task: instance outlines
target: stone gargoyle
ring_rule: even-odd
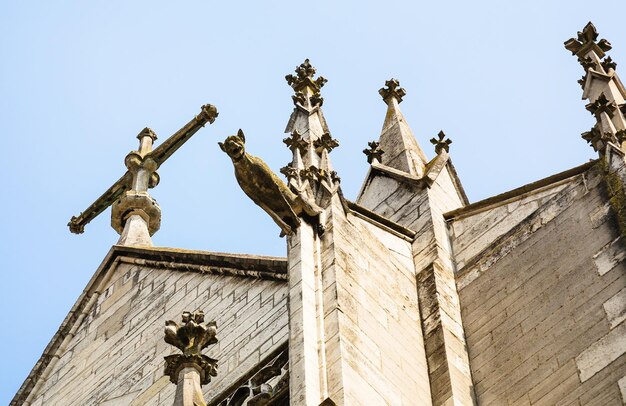
[[[289,188],[267,165],[262,159],[248,154],[245,150],[245,136],[241,128],[236,135],[229,136],[223,143],[218,143],[220,147],[232,160],[235,170],[235,175],[238,182],[245,194],[270,215],[282,231],[281,236],[292,234],[294,230],[298,228],[300,224],[299,216],[304,213],[313,217],[321,213],[321,209],[314,203],[308,201],[302,195],[292,192]]]

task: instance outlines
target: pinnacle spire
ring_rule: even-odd
[[[332,167],[329,154],[340,143],[331,136],[321,109],[323,102],[320,90],[328,80],[320,76],[315,79],[316,70],[307,58],[302,64],[295,68],[295,74],[286,75],[285,79],[295,92],[292,98],[295,106],[285,131],[291,135],[283,140],[293,154],[292,161],[280,171],[288,178],[289,185],[292,189],[306,194],[321,206],[339,189],[339,178]]]
[[[385,119],[377,148],[384,151],[384,157],[381,162],[387,166],[394,168],[415,176],[419,177],[423,176],[427,160],[425,155],[417,142],[400,109],[399,105],[406,94],[405,90],[401,88],[398,80],[392,79],[385,81],[385,87],[380,89],[379,92],[388,107]]]
[[[622,134],[626,131],[626,121],[625,117],[626,111],[626,91],[615,70],[617,65],[608,55],[605,59],[606,54],[613,46],[605,39],[596,40],[599,35],[594,25],[590,22],[578,33],[576,38],[571,38],[564,43],[565,48],[577,57],[585,72],[582,78],[579,82],[583,89],[582,98],[590,101],[585,107],[596,119],[596,123],[592,129],[582,134],[583,139],[592,145],[595,150],[603,154],[605,148],[609,142],[620,146],[624,150]]]

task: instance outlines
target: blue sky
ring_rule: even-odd
[[[386,108],[376,91],[391,77],[397,78],[408,93],[400,107],[429,158],[435,153],[428,141],[442,128],[453,141],[450,153],[470,200],[474,202],[586,162],[595,155],[579,135],[593,126],[593,117],[585,110],[578,81],[583,70],[562,44],[591,20],[615,49],[609,53],[619,65],[626,62],[625,2],[605,1],[601,6],[581,1],[465,2],[366,1],[266,2],[65,1],[0,2],[0,179],[2,185],[0,243],[3,282],[0,286],[0,312],[6,330],[0,337],[1,380],[0,403],[9,402],[118,235],[109,227],[110,211],[103,213],[79,236],[70,234],[65,225],[71,216],[81,212],[125,171],[124,156],[137,146],[136,133],[148,125],[164,140],[194,116],[204,102],[217,105],[220,115],[216,123],[201,130],[160,169],[161,184],[151,191],[163,210],[162,227],[153,239],[156,246],[285,256],[285,243],[271,219],[244,196],[236,183],[229,159],[216,144],[241,127],[246,133],[248,151],[265,159],[276,171],[289,160],[289,152],[281,141],[292,106],[292,91],[283,78],[307,57],[328,81],[322,92],[325,100],[323,109],[332,134],[342,144],[330,154],[347,198],[354,200],[368,168],[362,149],[379,135]]]

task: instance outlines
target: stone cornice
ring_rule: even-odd
[[[567,181],[572,178],[586,171],[596,164],[599,160],[592,160],[584,164],[546,178],[525,185],[520,187],[500,194],[468,205],[450,212],[444,213],[444,218],[449,221],[475,214],[480,212],[521,198],[530,193],[537,192],[547,187],[552,187],[561,182]]]

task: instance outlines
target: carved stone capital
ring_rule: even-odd
[[[392,97],[396,99],[398,103],[401,103],[403,98],[406,94],[406,92],[403,88],[399,87],[399,81],[393,78],[386,81],[385,84],[386,87],[380,89],[379,92],[385,102],[387,102]]]
[[[379,146],[379,142],[375,141],[368,142],[369,148],[363,150],[363,152],[367,157],[368,164],[372,164],[375,160],[382,164],[382,156],[385,152]]]
[[[180,354],[175,354],[164,357],[165,361],[165,365],[164,374],[169,377],[172,383],[177,384],[178,382],[178,376],[181,370],[186,367],[192,367],[196,369],[200,376],[200,381],[201,385],[207,384],[211,381],[211,377],[217,376],[217,360],[204,355],[193,355],[187,356]]]
[[[161,209],[155,200],[146,192],[140,192],[133,190],[129,190],[123,194],[121,198],[116,201],[111,209],[111,227],[121,235],[124,230],[124,225],[126,221],[131,215],[136,214],[145,220],[148,225],[148,232],[153,236],[161,227]]]
[[[436,154],[440,154],[443,151],[449,152],[449,145],[453,142],[449,139],[446,139],[446,134],[442,131],[441,130],[438,134],[437,138],[433,138],[429,141],[435,146],[435,150]]]

